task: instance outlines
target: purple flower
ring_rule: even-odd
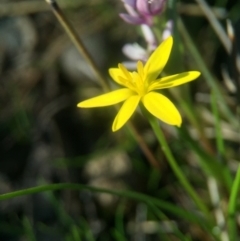
[[[123,20],[131,24],[143,24],[152,25],[153,23],[153,16],[159,14],[163,11],[165,2],[167,0],[122,0],[126,9],[128,13],[121,13],[120,16]]]

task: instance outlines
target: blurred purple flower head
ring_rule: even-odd
[[[164,8],[164,5],[166,0],[122,0],[126,9],[128,13],[121,13],[120,16],[123,20],[131,24],[143,24],[152,25],[153,23],[153,16],[158,14],[162,12]]]

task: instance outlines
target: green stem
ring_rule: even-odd
[[[183,173],[177,163],[169,147],[162,131],[158,123],[156,118],[151,115],[142,107],[142,110],[145,115],[148,119],[153,130],[156,136],[158,141],[161,146],[164,153],[172,169],[176,176],[179,180],[182,185],[188,193],[191,196],[195,203],[202,212],[208,217],[210,217],[209,213],[207,208],[196,193],[184,174]]]
[[[211,104],[214,120],[215,126],[216,144],[219,155],[220,160],[221,162],[224,156],[225,158],[225,153],[224,140],[222,134],[221,122],[219,114],[218,109],[217,97],[214,91],[212,91],[211,94]]]
[[[237,205],[238,199],[237,197],[239,192],[240,182],[240,164],[237,171],[237,172],[232,188],[231,192],[230,197],[228,208],[228,230],[230,238],[230,241],[234,241],[237,240],[238,235],[237,230],[236,219]]]

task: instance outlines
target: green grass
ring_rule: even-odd
[[[223,47],[220,38],[208,21],[205,15],[193,16],[191,12],[180,13],[175,1],[169,1],[165,12],[156,17],[152,28],[160,44],[165,22],[170,18],[174,19],[174,47],[164,75],[193,70],[201,71],[201,77],[187,85],[163,92],[175,103],[183,118],[182,126],[177,128],[160,123],[141,107],[135,114],[128,126],[115,133],[111,133],[111,123],[117,112],[114,108],[107,108],[83,110],[76,107],[77,102],[97,92],[109,90],[109,77],[106,69],[113,67],[113,63],[128,60],[121,52],[122,45],[135,41],[146,48],[147,43],[139,27],[125,23],[119,18],[118,13],[125,11],[121,1],[90,1],[83,4],[76,0],[73,5],[63,4],[63,14],[67,11],[67,19],[77,32],[75,36],[64,20],[58,17],[59,23],[51,11],[44,13],[33,12],[29,17],[30,2],[21,10],[9,8],[13,15],[25,15],[29,25],[21,22],[24,26],[35,33],[36,43],[29,49],[19,46],[19,53],[8,53],[8,42],[0,46],[2,50],[0,80],[1,107],[0,128],[1,141],[0,210],[0,237],[6,240],[23,240],[35,241],[45,237],[59,240],[74,241],[122,241],[133,240],[190,241],[237,241],[239,236],[239,201],[240,171],[239,164],[240,128],[238,92],[232,92],[226,87],[225,81],[240,81],[240,72],[234,64],[233,54],[217,59]],[[88,80],[86,76],[82,76],[77,79],[67,72],[60,59],[69,47],[71,38],[76,45],[78,50],[82,49],[96,76],[95,82]],[[96,48],[90,55],[87,49],[92,47],[77,38],[84,39],[99,32],[104,43],[101,47],[106,53],[106,60],[100,69],[95,62],[99,54]],[[221,7],[229,13],[228,18],[235,21],[239,2],[228,6],[226,1],[217,1],[213,7]],[[222,71],[230,61],[231,65],[228,71],[235,70],[236,80],[223,80]],[[15,27],[8,32],[6,20],[0,20],[0,39],[5,39]],[[216,19],[221,25],[225,31],[225,19]],[[177,2],[187,9],[184,1]],[[26,62],[20,63],[28,56],[32,56]],[[61,27],[61,23],[67,31],[67,35]],[[9,15],[10,22],[15,20]],[[63,105],[62,99],[67,100]],[[54,26],[53,31],[48,28]]]

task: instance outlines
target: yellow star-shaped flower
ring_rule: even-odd
[[[109,73],[115,82],[124,87],[124,88],[117,90],[80,102],[77,106],[83,108],[100,107],[113,105],[123,101],[124,102],[113,122],[112,128],[113,132],[119,130],[130,118],[140,102],[141,101],[147,110],[153,115],[164,122],[170,125],[175,125],[180,127],[182,121],[180,113],[171,101],[167,97],[155,91],[157,90],[174,87],[196,79],[201,73],[197,71],[191,71],[156,79],[160,73],[161,73],[167,62],[172,48],[173,38],[171,37],[162,42],[158,48],[154,51],[144,66],[142,62],[138,60],[137,67],[137,72],[130,72],[120,63],[117,68],[113,68],[109,69]]]

